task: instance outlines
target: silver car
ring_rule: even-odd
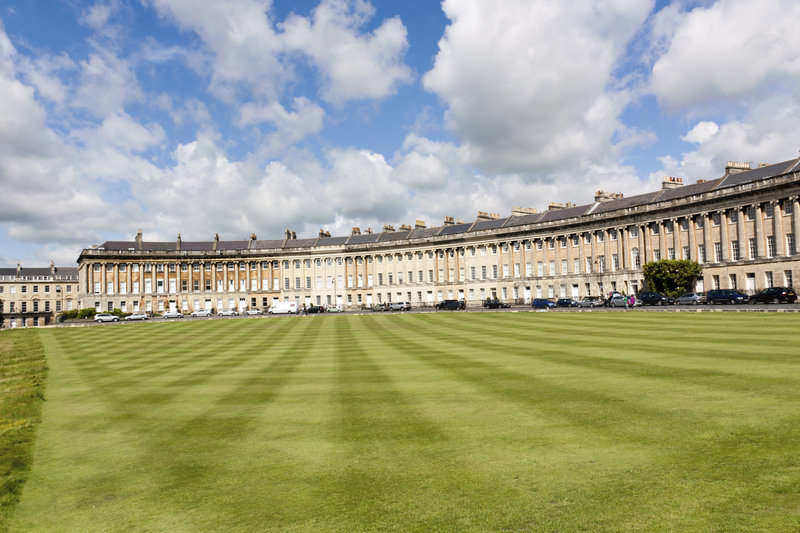
[[[706,303],[706,299],[704,293],[696,293],[687,293],[677,298],[675,302],[676,305],[695,305],[702,304]]]
[[[200,309],[191,313],[190,317],[210,317],[211,315],[211,311],[206,309]]]
[[[168,311],[163,314],[163,318],[168,318],[166,319],[175,318],[183,318],[183,314],[176,310],[172,311]]]
[[[146,314],[142,313],[132,313],[124,318],[125,321],[148,320],[148,317]]]

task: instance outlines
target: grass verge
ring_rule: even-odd
[[[44,399],[45,381],[47,369],[43,348],[36,330],[21,330],[3,333],[0,337],[0,532],[8,531],[8,521],[18,501],[31,466],[33,444],[37,425],[40,421],[41,404]]]

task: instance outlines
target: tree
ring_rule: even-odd
[[[643,270],[647,287],[651,290],[656,291],[671,297],[677,297],[687,292],[693,292],[696,280],[702,275],[702,269],[697,262],[689,260],[662,260],[645,264]]]

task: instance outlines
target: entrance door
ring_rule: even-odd
[[[753,273],[747,273],[746,278],[746,290],[751,294],[755,292],[755,274]]]
[[[524,290],[524,302],[526,303],[530,303],[531,299],[531,288],[529,287],[525,287]]]
[[[211,311],[212,309],[212,300],[210,299],[206,299],[204,303],[205,307],[205,308],[207,311]]]
[[[171,300],[169,303],[169,308],[170,312],[175,312],[177,308],[177,306],[176,302]]]
[[[343,303],[343,297],[342,295],[338,295],[337,294],[336,299],[337,306],[341,307]]]
[[[366,297],[366,305],[371,306],[373,305],[373,295],[371,294],[367,294]]]

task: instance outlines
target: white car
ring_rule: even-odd
[[[133,313],[124,318],[125,321],[146,320],[149,319],[147,315],[143,313]]]
[[[261,315],[262,313],[260,309],[250,309],[246,311],[247,316],[248,315]]]
[[[191,313],[190,317],[210,317],[212,313],[211,312],[210,310],[205,309],[201,309],[195,311]]]
[[[106,322],[119,322],[119,317],[108,313],[99,313],[95,314],[94,321],[99,323]]]
[[[176,310],[173,311],[169,311],[165,312],[162,316],[164,318],[170,319],[171,318],[183,318],[183,314]]]
[[[337,305],[335,306],[329,306],[326,308],[326,312],[331,313],[338,313],[343,311],[342,307]]]
[[[273,304],[268,311],[269,314],[298,314],[298,306],[296,301],[281,301],[273,303]]]
[[[228,310],[222,310],[218,312],[218,316],[237,316],[238,314],[235,310],[231,309],[226,309]]]

